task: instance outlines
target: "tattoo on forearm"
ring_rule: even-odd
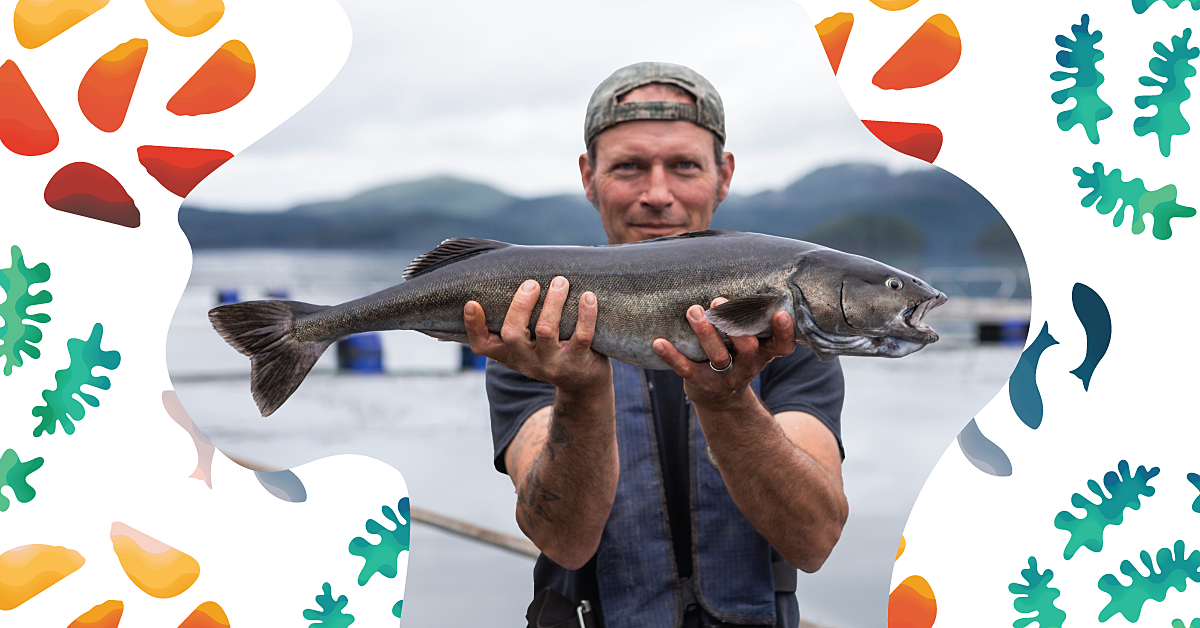
[[[546,450],[544,449],[532,463],[526,473],[524,482],[518,494],[518,500],[527,524],[532,526],[535,515],[549,522],[554,522],[543,506],[544,503],[560,500],[560,496],[546,489],[542,484],[540,473]],[[546,449],[550,449],[548,444]]]
[[[545,448],[549,453],[551,461],[555,459],[556,449],[561,449],[565,448],[571,444],[573,440],[573,436],[570,430],[564,425],[560,421],[563,415],[556,407],[548,430],[549,438]]]

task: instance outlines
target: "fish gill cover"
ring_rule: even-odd
[[[1073,172],[1080,180],[1077,187],[1093,189],[1081,201],[1081,206],[1089,207],[1096,203],[1096,210],[1101,214],[1108,214],[1121,203],[1114,216],[1113,225],[1118,228],[1123,222],[1125,208],[1132,208],[1132,233],[1139,234],[1145,230],[1144,216],[1148,214],[1153,217],[1152,233],[1156,239],[1166,240],[1171,237],[1172,231],[1169,221],[1174,218],[1188,218],[1196,215],[1196,209],[1176,203],[1177,189],[1173,183],[1150,192],[1139,177],[1126,182],[1121,179],[1121,169],[1115,169],[1106,174],[1102,163],[1094,162],[1092,173],[1078,167],[1073,168]]]
[[[1184,30],[1180,36],[1173,36],[1171,40],[1172,48],[1168,49],[1162,42],[1154,42],[1153,49],[1159,56],[1150,59],[1149,68],[1155,75],[1162,77],[1162,81],[1150,76],[1139,77],[1139,83],[1145,86],[1160,88],[1160,94],[1135,96],[1134,103],[1141,110],[1152,106],[1157,108],[1153,116],[1137,118],[1133,124],[1134,132],[1140,137],[1155,132],[1158,136],[1160,153],[1165,157],[1170,155],[1170,144],[1172,136],[1187,134],[1191,128],[1181,111],[1181,104],[1190,98],[1190,92],[1185,85],[1185,79],[1196,76],[1197,71],[1189,62],[1200,56],[1200,48],[1187,46],[1192,32],[1190,28]]]
[[[1097,587],[1112,597],[1110,601],[1100,612],[1099,621],[1104,622],[1119,612],[1130,622],[1135,622],[1139,619],[1144,603],[1149,600],[1161,602],[1165,599],[1168,590],[1174,588],[1181,593],[1186,589],[1188,579],[1200,584],[1200,550],[1194,550],[1185,558],[1185,541],[1179,540],[1174,543],[1174,552],[1169,548],[1161,548],[1156,555],[1159,571],[1155,571],[1150,554],[1144,550],[1140,552],[1140,559],[1148,571],[1148,575],[1142,575],[1128,559],[1121,562],[1120,571],[1132,580],[1131,584],[1122,586],[1114,574],[1106,574],[1100,578]]]
[[[330,583],[326,582],[322,587],[323,593],[317,595],[315,599],[321,610],[305,609],[302,614],[305,620],[320,620],[316,623],[310,624],[310,628],[346,628],[354,623],[355,619],[353,615],[342,612],[348,604],[348,598],[344,595],[338,596],[335,600],[332,595]]]
[[[1055,43],[1066,49],[1058,52],[1055,59],[1063,68],[1075,68],[1075,72],[1055,71],[1050,76],[1055,81],[1075,80],[1074,85],[1053,93],[1051,97],[1053,102],[1061,105],[1071,98],[1075,99],[1075,106],[1071,109],[1058,113],[1057,122],[1061,131],[1068,131],[1076,125],[1082,125],[1091,144],[1099,144],[1098,122],[1111,117],[1113,110],[1098,96],[1098,87],[1104,82],[1104,76],[1096,69],[1096,64],[1105,54],[1094,46],[1104,37],[1099,30],[1089,32],[1089,15],[1082,14],[1080,24],[1070,27],[1075,39],[1062,35],[1056,36]]]
[[[1071,534],[1063,553],[1064,559],[1071,559],[1081,545],[1094,552],[1100,552],[1103,547],[1103,533],[1105,526],[1122,524],[1124,510],[1128,508],[1134,510],[1140,509],[1142,495],[1147,497],[1155,495],[1155,488],[1148,485],[1149,480],[1158,475],[1160,470],[1157,466],[1149,470],[1141,465],[1131,477],[1128,461],[1122,459],[1118,464],[1117,472],[1109,471],[1103,476],[1103,481],[1111,496],[1107,496],[1095,480],[1088,480],[1088,488],[1101,499],[1098,505],[1079,493],[1074,493],[1071,498],[1072,505],[1085,511],[1085,517],[1080,519],[1068,511],[1059,511],[1054,520],[1054,526]]]
[[[4,375],[11,375],[13,368],[23,364],[21,352],[33,359],[40,357],[40,350],[32,344],[42,340],[42,332],[33,322],[45,324],[51,320],[47,313],[29,314],[28,307],[48,303],[53,299],[50,291],[42,290],[30,294],[30,286],[48,281],[50,277],[50,269],[46,263],[40,263],[31,268],[27,267],[20,248],[14,245],[11,249],[12,266],[0,271],[0,289],[4,290],[5,298],[0,304],[0,354],[4,361]]]
[[[1034,622],[1038,623],[1039,628],[1062,628],[1067,614],[1053,603],[1060,595],[1060,590],[1048,585],[1053,578],[1053,570],[1047,569],[1042,572],[1038,571],[1036,557],[1030,556],[1028,560],[1029,568],[1021,570],[1021,575],[1027,584],[1011,583],[1008,588],[1010,592],[1018,595],[1012,605],[1018,613],[1034,613],[1033,617],[1023,617],[1013,622],[1014,628],[1023,628]]]
[[[399,553],[409,549],[410,539],[410,508],[409,497],[399,500],[398,507],[399,516],[388,506],[383,506],[382,511],[385,517],[395,525],[395,529],[389,529],[384,525],[373,519],[367,519],[366,528],[368,533],[378,535],[381,539],[380,543],[374,544],[361,537],[353,538],[348,549],[349,553],[364,558],[365,562],[358,577],[358,584],[363,587],[376,572],[387,578],[394,578],[397,573]]]
[[[44,433],[54,434],[57,424],[61,423],[66,434],[73,434],[75,429],[73,421],[82,421],[87,410],[75,397],[76,395],[92,407],[98,407],[99,401],[92,395],[82,392],[81,387],[86,385],[103,390],[110,389],[111,383],[108,377],[91,375],[92,369],[98,366],[112,371],[120,365],[120,352],[101,350],[103,328],[100,323],[96,323],[87,341],[76,338],[68,339],[67,344],[70,360],[68,368],[57,371],[55,375],[57,386],[54,390],[43,390],[42,396],[47,405],[34,407],[32,415],[42,419],[32,432],[36,438]]]

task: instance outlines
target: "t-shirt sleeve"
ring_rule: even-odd
[[[822,422],[835,436],[843,460],[845,455],[840,432],[840,423],[844,394],[844,380],[839,359],[835,358],[828,362],[821,362],[813,352],[802,346],[798,346],[789,356],[775,359],[763,370],[761,378],[761,397],[768,410],[773,414],[789,411],[800,411],[812,415]]]
[[[507,473],[504,458],[504,452],[526,420],[534,413],[542,408],[553,405],[556,392],[554,385],[529,378],[498,363],[489,359],[485,371],[485,385],[490,407],[491,427],[494,449],[494,465],[499,472]]]

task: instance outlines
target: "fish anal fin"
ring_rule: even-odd
[[[489,251],[508,247],[513,245],[493,240],[477,238],[452,238],[444,241],[434,249],[414,259],[403,272],[404,279],[408,280],[430,272],[443,266],[464,260]]]
[[[725,302],[706,311],[705,318],[719,330],[729,336],[738,336],[759,335],[770,331],[772,316],[786,305],[787,299],[785,295],[776,293],[761,293],[741,297]]]

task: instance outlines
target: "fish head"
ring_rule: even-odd
[[[823,359],[829,359],[834,355],[866,355],[902,357],[938,340],[938,335],[923,319],[927,313],[947,300],[946,295],[913,275],[871,259],[830,249],[825,249],[806,254],[789,280],[793,292],[797,336]]]

